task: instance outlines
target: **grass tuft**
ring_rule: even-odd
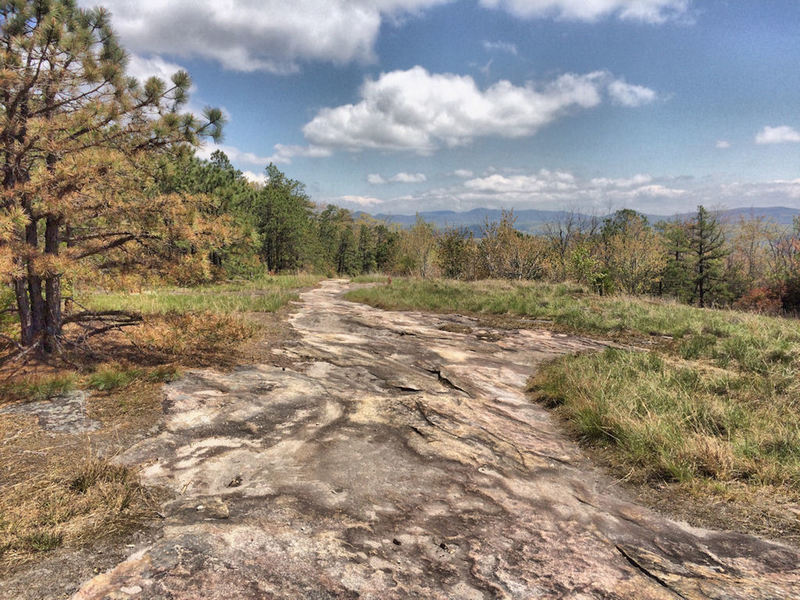
[[[60,375],[50,376],[28,377],[23,380],[16,380],[0,384],[0,402],[27,401],[41,401],[66,394],[76,389],[78,378],[75,374],[62,374]]]
[[[0,570],[31,561],[38,554],[49,552],[60,547],[80,547],[102,538],[121,535],[137,527],[155,515],[156,500],[149,491],[140,484],[137,473],[129,468],[98,458],[92,458],[77,462],[49,463],[49,469],[30,478],[22,480],[0,491]]]

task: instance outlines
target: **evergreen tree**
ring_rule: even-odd
[[[379,271],[390,271],[394,267],[398,250],[399,240],[399,234],[395,231],[390,230],[385,224],[380,224],[375,227],[376,241],[376,266]]]
[[[337,272],[341,275],[351,276],[356,275],[360,272],[360,264],[357,243],[352,228],[346,227],[341,233],[337,257]]]
[[[176,194],[158,195],[148,168],[153,166],[152,156],[183,142],[194,144],[203,135],[219,136],[223,119],[219,110],[208,110],[202,122],[190,114],[181,114],[191,82],[185,71],[174,74],[169,85],[155,77],[142,84],[125,75],[126,56],[109,25],[109,15],[104,9],[80,10],[72,0],[21,0],[0,3],[0,72],[4,81],[0,93],[0,144],[3,196],[0,202],[0,270],[14,290],[20,325],[20,341],[23,346],[39,345],[46,353],[58,349],[64,318],[62,311],[62,279],[76,270],[78,261],[89,259],[96,265],[99,258],[132,245],[151,254],[166,247],[181,256],[175,237],[193,237],[187,246],[198,248],[211,229],[202,223],[199,207]]]
[[[302,267],[308,258],[306,244],[311,224],[312,204],[305,192],[304,183],[288,178],[273,164],[269,164],[266,169],[268,181],[256,196],[253,211],[257,220],[257,225],[261,239],[261,254],[269,269],[275,271]]]
[[[375,236],[373,231],[366,223],[362,223],[359,228],[358,245],[358,252],[360,267],[360,272],[365,273],[373,273],[377,268]]]
[[[724,295],[723,262],[728,253],[725,247],[725,237],[724,232],[718,220],[701,205],[693,219],[689,222],[688,233],[688,247],[692,262],[692,276],[693,300],[697,301],[700,307],[705,307],[712,298]]]
[[[666,262],[661,280],[660,294],[665,294],[687,303],[693,295],[691,258],[689,252],[688,223],[681,221],[675,222],[662,222],[657,225],[664,239]]]

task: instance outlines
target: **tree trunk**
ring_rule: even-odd
[[[31,321],[31,312],[26,283],[26,278],[16,278],[14,281],[14,288],[17,305],[17,309],[20,322],[20,337],[21,345],[28,347],[32,345],[34,340],[34,336]]]
[[[45,310],[44,318],[45,322],[44,348],[45,352],[55,352],[58,347],[58,339],[61,334],[62,328],[61,289],[61,274],[55,274],[47,276],[45,284],[46,289]],[[50,255],[58,255],[59,251],[61,219],[57,217],[49,216],[46,221],[45,240],[45,252]]]
[[[36,274],[32,258],[27,258],[27,289],[30,309],[31,340],[30,344],[34,342],[44,329],[45,325],[45,309],[42,290],[42,278]],[[29,250],[33,255],[38,247],[38,219],[31,218],[31,222],[26,227],[26,243]]]

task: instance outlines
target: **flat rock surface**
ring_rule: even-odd
[[[398,598],[463,599],[516,598],[755,599],[799,597],[800,557],[794,549],[749,536],[689,528],[627,501],[624,493],[589,465],[573,442],[563,436],[546,411],[525,399],[524,384],[540,362],[562,354],[598,348],[598,342],[540,331],[489,330],[464,317],[383,311],[341,300],[346,282],[332,281],[302,295],[302,305],[290,320],[299,338],[282,350],[294,367],[252,366],[227,374],[197,370],[166,387],[165,425],[161,433],[134,446],[119,460],[143,466],[144,483],[171,488],[175,497],[163,510],[165,517],[162,533],[115,567],[84,583],[75,600],[124,599]]]
[[[101,425],[98,421],[90,419],[86,413],[86,401],[88,394],[84,391],[75,391],[41,401],[25,402],[17,403],[0,408],[0,414],[10,414],[32,416],[37,418],[40,426],[47,431],[62,433],[83,433],[99,429]]]

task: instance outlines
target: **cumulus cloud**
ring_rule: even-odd
[[[495,51],[506,52],[515,56],[519,53],[516,45],[512,43],[499,41],[492,41],[484,40],[482,44],[485,50],[490,52]]]
[[[521,18],[531,18],[554,17],[565,20],[592,21],[611,16],[615,16],[621,19],[657,24],[686,15],[690,5],[690,0],[481,0],[482,5],[489,8],[501,8]]]
[[[266,184],[268,179],[265,173],[259,174],[253,172],[248,170],[246,170],[241,173],[247,180],[253,183],[262,184]]]
[[[165,60],[158,56],[146,57],[135,54],[129,56],[126,73],[142,82],[154,76],[168,82],[175,73],[185,70],[182,66]]]
[[[381,174],[370,174],[367,176],[367,180],[370,184],[377,185],[381,185],[389,183],[422,183],[427,181],[427,176],[422,173],[411,173],[401,172],[385,179]]]
[[[304,61],[321,61],[342,64],[353,62],[375,62],[374,46],[383,24],[400,20],[434,6],[454,2],[454,0],[295,0],[290,3],[280,0],[229,0],[225,2],[210,0],[104,0],[103,5],[111,11],[114,25],[127,48],[134,52],[151,54],[166,54],[189,58],[197,57],[216,61],[226,68],[239,71],[265,71],[280,74],[297,72]],[[686,14],[691,0],[480,0],[483,7],[502,10],[521,18],[556,18],[572,20],[592,21],[608,16],[651,23],[660,23]],[[98,0],[78,0],[83,7],[94,7]],[[494,49],[511,51],[512,44]]]
[[[627,107],[639,107],[653,102],[657,99],[657,95],[655,91],[644,86],[629,84],[622,80],[615,80],[610,83],[608,87],[608,91],[614,103]]]
[[[218,150],[224,152],[232,163],[242,163],[264,167],[270,162],[270,157],[260,156],[254,153],[240,150],[236,147],[208,142],[201,145],[196,152],[197,156],[202,159],[208,160],[214,152]]]
[[[502,80],[482,91],[471,76],[451,74],[432,74],[419,65],[408,70],[383,73],[377,80],[367,79],[360,90],[361,99],[357,103],[322,109],[303,129],[306,138],[314,145],[327,148],[342,148],[354,151],[369,149],[416,151],[421,154],[428,154],[441,147],[464,146],[477,137],[491,136],[516,138],[534,135],[539,129],[572,111],[597,107],[616,80],[606,70],[580,75],[569,73],[543,84],[528,83],[521,87]]]
[[[284,164],[290,164],[295,157],[314,158],[329,157],[331,153],[330,149],[310,146],[275,144],[274,149],[274,153],[267,158],[267,163]]]
[[[426,175],[422,173],[410,173],[400,172],[390,178],[390,182],[405,183],[419,183],[427,181]]]
[[[674,199],[682,197],[687,193],[685,189],[657,182],[649,174],[637,174],[627,178],[595,178],[588,180],[580,178],[569,172],[543,169],[535,173],[520,175],[510,175],[494,174],[466,181],[463,185],[468,197],[477,200],[481,199],[490,202],[494,205],[512,205],[522,202],[560,202],[568,204],[574,203],[595,206],[661,199]]]
[[[629,178],[594,178],[589,181],[594,187],[603,188],[630,188],[649,184],[653,179],[652,175],[644,174],[637,174]]]
[[[499,174],[493,174],[485,177],[468,180],[463,184],[466,189],[492,194],[514,195],[521,194],[537,194],[545,192],[565,192],[577,190],[575,176],[567,172],[542,170],[535,174],[506,176]]]
[[[762,145],[769,144],[792,143],[796,143],[800,142],[800,132],[789,126],[784,125],[775,127],[766,126],[756,135],[755,142]]]
[[[103,5],[111,11],[115,28],[128,48],[135,52],[204,58],[217,61],[225,67],[237,71],[267,71],[275,73],[296,72],[303,61],[321,60],[341,64],[355,61],[368,62],[374,60],[373,48],[383,21],[408,15],[450,0],[295,0],[290,3],[279,0],[232,0],[225,2],[210,0],[104,0]],[[98,0],[80,0],[80,4],[87,7],[95,6]]]
[[[470,170],[464,169],[457,169],[451,174],[457,177],[464,178],[471,178],[474,176],[474,172]]]
[[[729,141],[725,140],[718,140],[714,146],[718,149],[728,149],[731,147],[731,143]]]
[[[544,169],[520,174],[491,173],[456,184],[385,199],[380,210],[384,212],[407,214],[427,210],[468,210],[479,207],[491,208],[560,210],[566,207],[590,214],[604,214],[620,208],[630,208],[650,214],[671,214],[694,211],[699,203],[706,206],[753,207],[786,206],[800,209],[800,179],[781,179],[759,182],[717,182],[684,177],[659,177],[647,174],[638,174],[622,178],[600,177],[587,179],[566,171]]]
[[[349,205],[363,208],[382,204],[384,201],[380,199],[366,196],[350,195],[346,195],[327,199],[327,202],[337,205]]]

